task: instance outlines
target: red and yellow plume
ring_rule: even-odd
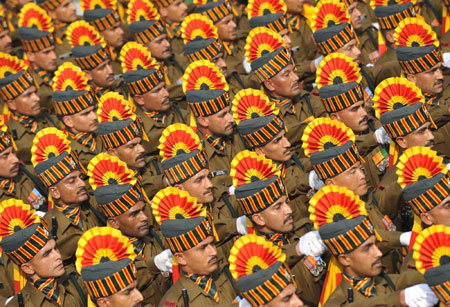
[[[272,30],[265,27],[258,27],[251,30],[246,40],[245,51],[245,55],[250,63],[259,58],[263,55],[267,53],[271,53],[276,51],[281,47],[285,47],[282,37],[277,33]]]
[[[70,62],[66,62],[59,66],[52,80],[53,82],[52,87],[54,91],[62,91],[71,90],[78,91],[87,90],[89,87],[88,83],[88,79],[85,73],[81,69],[81,68],[77,66]]]
[[[328,118],[316,118],[308,124],[304,131],[302,138],[302,147],[304,150],[306,156],[309,157],[315,152],[322,151],[335,146],[339,146],[343,145],[349,141],[355,142],[356,138],[352,130],[339,121]]]
[[[229,261],[230,265],[229,269],[234,279],[239,279],[245,276],[251,275],[259,270],[266,270],[277,262],[282,262],[283,264],[286,260],[286,256],[280,248],[271,242],[266,240],[263,236],[259,236],[255,234],[248,234],[239,238],[234,244],[230,252]]]
[[[274,0],[249,0],[247,5],[248,19],[255,17],[260,16],[271,14],[283,13],[284,16],[287,12],[287,7],[284,1]]]
[[[386,6],[393,5],[391,4],[393,0],[371,0],[370,3],[371,8],[374,9],[379,6]],[[399,5],[404,4],[410,2],[414,5],[417,2],[414,0],[415,1],[405,0],[395,0],[395,4]]]
[[[78,241],[78,246],[76,252],[76,268],[78,273],[81,274],[81,270],[85,267],[111,261],[119,261],[125,259],[130,259],[133,261],[136,257],[133,246],[130,242],[128,238],[123,235],[120,230],[109,227],[94,227],[85,232]]]
[[[319,89],[323,86],[332,85],[355,82],[360,83],[362,79],[362,75],[360,73],[360,69],[357,63],[352,59],[344,54],[335,52],[330,54],[323,58],[318,67],[316,73],[316,84]]]
[[[198,136],[191,128],[184,124],[179,123],[175,123],[167,127],[163,132],[159,140],[159,144],[158,148],[160,151],[160,155],[163,161],[172,158],[181,153],[190,153],[196,150],[202,150],[202,145]]]
[[[117,9],[116,4],[116,2],[112,0],[81,0],[80,3],[80,8],[82,12],[84,12],[88,10],[101,9],[111,9],[115,10]]]
[[[349,189],[335,185],[329,185],[322,188],[311,198],[309,207],[310,219],[313,224],[315,229],[318,230],[323,225],[329,223],[336,222],[343,219],[352,219],[362,215],[367,215],[367,212],[365,208],[365,203]]]
[[[118,157],[112,156],[106,153],[100,153],[90,160],[88,167],[88,172],[89,182],[92,188],[96,189],[101,186],[105,186],[115,184],[125,185],[126,184],[133,184],[136,180],[134,177],[134,172],[128,168],[126,163],[119,159]]]
[[[201,60],[190,63],[187,68],[182,78],[182,84],[184,93],[191,90],[216,90],[220,89],[225,91],[229,91],[229,86],[224,76],[217,66],[208,60]]]
[[[323,0],[318,2],[315,8],[314,13],[312,19],[312,23],[311,27],[313,32],[318,30],[327,28],[331,26],[338,25],[346,22],[349,23],[350,19],[345,4],[338,0]]]
[[[190,196],[188,192],[180,190],[174,187],[169,186],[159,191],[154,197],[151,205],[155,219],[160,225],[164,220],[187,219],[199,217],[205,217],[208,215],[205,207],[198,203],[195,197]]]
[[[34,167],[39,163],[47,160],[50,158],[58,156],[65,152],[71,152],[70,142],[71,141],[67,139],[67,135],[62,131],[54,127],[49,127],[41,130],[37,133],[33,141],[33,145],[31,149],[32,158],[30,159]]]
[[[185,45],[191,41],[198,39],[203,39],[218,38],[218,34],[217,29],[214,25],[211,19],[206,16],[198,13],[194,13],[187,16],[182,23],[181,28],[181,32]]]
[[[100,45],[105,48],[106,44],[103,38],[94,27],[84,20],[79,20],[70,24],[67,29],[65,33],[68,41],[72,48],[75,46],[93,46]]]
[[[160,16],[157,9],[154,6],[151,1],[147,0],[132,0],[128,3],[127,14],[127,20],[128,24],[135,22],[147,20],[159,20]]]
[[[38,215],[34,214],[34,209],[32,209],[30,205],[26,204],[21,200],[11,198],[0,202],[0,242],[4,238],[30,226],[33,224],[38,223],[40,219]]]
[[[120,54],[121,65],[124,73],[128,71],[133,71],[141,69],[159,69],[159,65],[156,61],[151,55],[147,48],[140,44],[136,42],[127,42],[122,48]]]
[[[130,108],[126,99],[120,94],[116,92],[107,92],[106,94],[102,95],[99,101],[97,113],[98,119],[100,123],[116,121],[121,120],[136,119],[135,115]]]
[[[33,2],[31,2],[24,5],[21,9],[19,14],[18,27],[22,27],[35,28],[41,31],[46,31],[53,34],[54,28],[52,20],[45,10],[38,5]]]
[[[264,92],[260,90],[248,89],[241,89],[235,96],[232,103],[232,111],[236,124],[238,124],[242,121],[254,118],[262,117],[279,114],[279,110],[273,102],[266,96]]]
[[[28,69],[28,66],[23,61],[16,57],[5,53],[0,53],[0,78],[4,78],[8,76],[8,75],[15,74]]]
[[[233,186],[236,187],[256,181],[261,180],[266,180],[275,176],[281,177],[281,171],[273,161],[264,157],[264,155],[259,155],[256,153],[248,150],[244,150],[237,154],[234,158],[231,163],[231,168],[230,175],[233,181]]]
[[[435,47],[439,47],[439,41],[436,34],[432,29],[430,25],[426,23],[423,19],[415,17],[409,17],[402,20],[398,25],[395,30],[394,34],[394,38],[396,46],[405,47],[410,47],[429,46],[434,45]]]
[[[402,189],[423,179],[428,179],[433,177],[440,173],[446,173],[449,171],[443,162],[443,158],[437,155],[437,152],[427,147],[414,146],[404,151],[404,153],[400,156],[396,173],[398,177],[397,181]]]
[[[424,102],[425,100],[420,89],[412,82],[407,80],[406,78],[393,77],[383,80],[376,88],[373,99],[372,99],[376,117],[379,119],[382,114],[405,106],[412,105],[418,102]]]
[[[450,227],[442,225],[432,225],[420,233],[416,239],[413,248],[413,257],[418,271],[423,274],[429,269],[449,263],[450,257]]]

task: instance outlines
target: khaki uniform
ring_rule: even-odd
[[[312,30],[308,25],[305,18],[300,14],[300,25],[298,29],[294,28],[289,35],[291,42],[293,51],[293,57],[296,63],[300,63],[306,61],[310,61],[315,59],[320,56],[314,43],[312,39]]]
[[[38,86],[37,93],[40,99],[40,101],[41,107],[47,110],[51,113],[53,112],[52,97],[53,90],[51,86],[47,83],[33,70],[32,69],[31,73],[34,79]]]
[[[83,165],[86,170],[88,166],[88,165],[92,158],[94,158],[97,154],[102,152],[103,151],[103,147],[102,142],[100,138],[96,138],[96,148],[94,152],[92,151],[87,147],[76,141],[69,136],[68,137],[68,138],[71,142],[70,146],[73,151],[77,153],[79,160],[79,162]]]
[[[157,157],[152,157],[147,164],[147,166],[140,170],[142,187],[149,199],[152,199],[156,193],[165,187],[163,179],[162,170],[160,166],[157,161]]]
[[[184,94],[181,85],[181,79],[188,64],[187,59],[178,55],[174,54],[168,59],[164,60],[164,66],[167,68],[164,68],[169,79],[170,84],[166,83],[167,88],[169,92],[169,97],[171,101],[178,101],[184,98]]]
[[[358,48],[360,49],[361,53],[361,63],[366,64],[375,63],[378,57],[378,42],[377,38],[378,32],[374,27],[370,25],[370,26],[361,28],[361,31],[356,31],[357,36],[359,40]]]
[[[32,148],[34,138],[36,134],[28,130],[16,120],[10,117],[7,124],[9,130],[12,134],[14,141],[17,146],[17,155],[19,159],[25,162],[31,162],[31,146]],[[38,129],[41,129],[49,127],[57,127],[56,122],[53,118],[50,117],[46,111],[43,111],[44,114],[41,115],[38,120]]]
[[[330,296],[324,305],[324,307],[351,306],[367,306],[365,307],[374,306],[401,306],[399,294],[400,290],[395,287],[399,279],[399,275],[380,275],[375,277],[375,281],[376,297],[367,298],[357,290],[353,289],[353,303],[348,302],[348,288],[352,287],[343,277],[340,284]]]
[[[365,91],[371,98],[373,97],[375,88],[383,81],[387,78],[400,76],[401,72],[401,68],[398,61],[393,61],[381,65],[369,66],[365,66],[361,67],[361,73],[363,77],[362,83]]]
[[[27,307],[39,306],[40,307],[61,306],[68,307],[78,307],[84,305],[74,285],[70,282],[66,280],[66,281],[58,283],[59,294],[61,298],[61,305],[59,305],[54,301],[51,300],[36,288],[28,282],[22,290],[24,306]],[[19,306],[17,296],[15,296],[13,300],[7,305],[12,307]]]
[[[6,299],[14,295],[14,264],[5,253],[0,253],[0,284],[1,282],[0,289],[0,305],[3,306],[5,305]]]
[[[246,74],[246,72],[243,66],[244,55],[245,51],[244,46],[245,48],[245,40],[246,36],[242,36],[244,37],[238,37],[233,43],[233,50],[230,50],[231,54],[225,49],[224,55],[224,59],[226,62],[227,66],[229,70],[235,70],[241,74]]]
[[[411,283],[414,284],[426,283],[426,281],[424,277],[421,273],[417,271],[415,261],[413,258],[413,250],[412,250],[407,253],[407,254],[403,262],[401,267],[400,274],[403,276],[408,276]]]
[[[393,61],[398,61],[395,50],[393,48],[389,47],[387,47],[387,49],[381,56],[376,63],[379,64],[384,64]]]
[[[438,18],[441,18],[442,14],[443,5],[442,1],[436,0],[431,0],[426,2],[422,0],[423,1],[418,1],[418,2],[415,7],[418,14],[423,17],[427,24],[431,25],[434,31],[437,33],[440,25]]]
[[[397,181],[398,176],[396,174],[397,167],[393,166],[392,168],[388,170],[381,180],[378,189],[375,191],[374,196],[377,201],[379,205],[380,212],[389,216],[390,219],[393,220],[397,217],[399,212],[405,201],[404,201],[401,188]]]
[[[309,201],[307,197],[307,194],[310,189],[309,184],[309,173],[305,172],[302,168],[301,162],[295,156],[285,163],[285,179],[284,181],[288,197],[289,197],[289,203],[293,213],[294,220],[296,221],[306,217],[309,218],[309,214],[308,209],[309,205]],[[293,160],[296,159],[297,161]]]
[[[232,274],[227,274],[228,267],[224,265],[220,265],[217,271],[213,273],[213,277],[216,288],[219,294],[219,302],[215,302],[214,299],[204,292],[201,287],[197,285],[187,277],[182,274],[175,284],[167,291],[158,306],[161,307],[184,306],[184,303],[181,290],[186,288],[189,300],[189,306],[205,306],[226,305],[231,304],[238,294],[234,288],[234,283],[233,285],[230,279]],[[238,304],[234,304],[233,306],[238,306]]]
[[[53,208],[45,214],[44,219],[51,231],[52,227],[52,217],[55,216],[57,224],[56,240],[57,246],[61,254],[64,265],[66,267],[74,264],[74,259],[78,241],[85,231],[91,228],[96,227],[101,225],[100,221],[97,218],[92,211],[88,208],[86,204],[81,204],[81,211],[82,229],[81,229],[70,221],[66,216],[55,207]]]
[[[159,144],[159,140],[165,128],[170,125],[176,123],[184,123],[181,112],[173,107],[170,108],[167,112],[166,123],[160,123],[147,116],[141,108],[137,106],[135,111],[136,115],[142,119],[144,132],[148,135],[149,142],[143,142],[144,147],[147,155],[159,155],[159,150],[158,148]]]

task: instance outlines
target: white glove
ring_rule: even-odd
[[[314,230],[307,233],[301,237],[297,245],[297,249],[300,253],[301,254],[307,256],[319,256],[323,254],[327,249],[320,236],[318,231]]]
[[[316,70],[317,69],[319,65],[323,58],[323,56],[320,56],[314,60],[315,66]]]
[[[245,70],[247,74],[250,74],[252,70],[251,65],[248,61],[248,57],[244,57],[243,63],[242,63]]]
[[[235,193],[235,188],[232,184],[230,187],[229,185],[228,192],[229,195],[234,195]]]
[[[252,307],[252,305],[244,298],[242,298],[239,302],[239,307]]]
[[[248,230],[246,220],[247,217],[245,215],[238,217],[236,220],[236,225],[237,231],[240,235],[244,235],[248,234]]]
[[[439,301],[437,297],[434,293],[429,287],[428,285],[423,283],[424,284],[420,284],[410,287],[409,287],[404,290],[405,298],[405,302],[407,306],[412,307],[431,307],[435,305]]]
[[[320,180],[318,176],[314,170],[311,170],[309,174],[309,186],[315,190],[317,191],[321,189],[323,187],[324,183],[322,180]]]
[[[450,53],[448,52],[444,53],[443,54],[443,62],[444,62],[443,64],[445,67],[450,68]]]
[[[412,232],[413,231],[408,231],[410,232],[405,232],[400,235],[400,242],[402,246],[409,246],[411,238]]]
[[[10,296],[12,297],[7,298],[5,302],[5,307],[14,297],[15,296]]]
[[[390,138],[385,129],[383,128],[385,127],[380,127],[374,132],[376,139],[379,144],[390,144]]]
[[[171,249],[167,249],[165,250],[154,257],[154,262],[157,268],[162,272],[172,272],[172,252],[169,250]]]

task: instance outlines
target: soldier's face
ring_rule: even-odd
[[[98,127],[98,121],[96,111],[97,110],[95,106],[91,106],[78,113],[64,117],[63,120],[67,127],[68,127],[74,132],[87,132],[89,133],[96,132]]]
[[[29,267],[34,273],[34,277],[41,278],[56,278],[62,276],[64,273],[64,268],[61,255],[59,251],[56,246],[56,242],[52,239],[49,239],[42,249],[38,252],[34,258],[27,263]]]
[[[279,162],[285,162],[289,160],[292,156],[292,154],[290,150],[291,144],[287,138],[285,130],[282,130],[275,138],[265,145],[261,147],[255,149],[255,153],[261,154],[270,159]]]
[[[5,31],[0,33],[0,51],[6,53],[11,53],[12,51],[12,40],[8,33],[8,31]]]
[[[124,43],[124,32],[121,26],[120,22],[116,22],[112,27],[105,30],[101,32],[101,34],[104,38],[107,44],[112,47],[117,48],[123,45]]]
[[[295,72],[293,64],[290,64],[287,66],[276,75],[272,78],[270,80],[264,81],[266,87],[275,97],[292,98],[300,94],[299,79]]]
[[[352,129],[355,133],[362,132],[368,129],[368,117],[364,101],[359,101],[351,106],[343,110],[330,114],[330,118],[335,119],[343,123],[348,127]]]
[[[204,204],[210,203],[214,200],[213,193],[213,187],[212,183],[210,179],[210,173],[208,169],[203,169],[195,175],[184,182],[180,184],[174,185],[177,187],[188,192],[191,196],[196,197],[199,203]]]
[[[126,212],[114,218],[117,222],[117,227],[113,224],[110,225],[121,230],[125,235],[134,237],[141,238],[148,234],[149,230],[148,217],[145,211],[145,206],[149,206],[142,201],[138,201],[135,205]]]
[[[326,179],[325,182],[328,185],[337,185],[342,187],[346,187],[348,189],[352,191],[357,195],[362,196],[366,194],[368,190],[368,186],[366,180],[365,174],[362,167],[361,163],[358,161],[351,167],[340,174],[332,178]]]
[[[419,73],[414,75],[408,74],[407,78],[414,83],[421,89],[423,93],[427,93],[433,95],[437,95],[443,92],[443,80],[442,63],[438,63],[430,69],[424,72]]]
[[[288,50],[291,50],[292,46],[292,42],[290,38],[288,29],[284,29],[278,33],[280,34],[280,35],[283,39],[283,41],[286,46]]]
[[[227,77],[228,70],[226,61],[225,61],[223,57],[223,53],[220,53],[215,57],[210,60],[215,66],[219,68],[224,76]]]
[[[304,306],[302,301],[296,294],[296,288],[293,284],[289,284],[279,295],[267,304],[263,306],[272,307],[299,307]]]
[[[41,110],[40,100],[37,94],[35,85],[31,87],[24,91],[23,93],[13,100],[8,100],[8,106],[10,110],[21,115],[36,116],[40,114]]]
[[[15,152],[12,147],[7,147],[4,151],[0,153],[0,177],[3,178],[9,179],[13,178],[17,176],[19,172],[19,160]]]
[[[137,281],[135,280],[128,286],[116,293],[110,296],[103,298],[97,299],[97,303],[99,307],[115,306],[128,307],[141,307],[142,305],[143,297],[141,293],[137,288]]]
[[[108,150],[108,153],[117,157],[127,164],[128,168],[135,170],[137,170],[145,166],[145,150],[142,144],[142,139],[139,137],[137,137],[125,144],[117,148]]]
[[[84,178],[85,176],[79,171],[77,170],[68,175],[54,186],[49,188],[49,192],[51,193],[52,197],[60,203],[64,205],[74,206],[78,206],[89,198],[89,196]]]
[[[219,21],[215,24],[217,28],[219,38],[223,41],[232,41],[236,39],[237,35],[237,26],[234,20],[233,15],[230,14],[225,17]]]
[[[420,217],[421,217],[422,222],[423,222],[427,225],[431,226],[432,225],[438,225],[440,224],[446,226],[450,226],[450,196],[448,196],[438,205],[431,210],[425,213],[422,213]]]
[[[165,82],[161,82],[154,88],[150,91],[141,95],[135,95],[134,98],[135,102],[143,108],[144,110],[149,111],[163,112],[168,110],[171,105],[169,98],[169,93],[165,85]]]
[[[373,234],[368,240],[349,254],[339,255],[338,259],[342,265],[343,264],[346,273],[353,277],[363,278],[368,277],[374,277],[380,274],[382,269],[382,265],[381,261],[382,253],[376,245],[376,239]]]
[[[360,63],[361,52],[358,47],[356,39],[353,39],[350,41],[345,45],[337,50],[335,51],[341,53],[342,53],[353,59],[355,62]]]
[[[358,8],[358,1],[356,1],[350,5],[347,9],[350,17],[351,23],[354,29],[360,29],[362,26],[362,22],[361,17],[362,15],[359,9]]]
[[[209,275],[213,273],[218,267],[218,259],[216,246],[214,240],[213,236],[209,236],[201,242],[196,246],[184,252],[180,253],[176,253],[175,256],[178,262],[183,268],[184,271],[188,273],[192,273],[200,275]]]
[[[77,17],[76,16],[76,7],[72,0],[64,0],[59,7],[52,11],[49,11],[49,14],[52,19],[61,23],[69,23],[75,21]]]
[[[147,44],[146,45],[147,48],[151,53],[154,58],[160,61],[167,59],[171,56],[171,53],[170,44],[167,38],[167,34],[162,34]]]
[[[287,12],[291,13],[292,14],[300,14],[303,12],[304,8],[304,0],[285,0],[285,1],[287,8]]]
[[[95,86],[100,87],[111,87],[114,81],[114,75],[112,65],[110,60],[108,59],[93,69],[88,71],[89,70],[85,70],[86,74],[88,78]]]
[[[175,23],[179,23],[182,22],[187,15],[187,11],[188,7],[187,6],[184,2],[183,0],[177,0],[173,2],[168,6],[160,9],[160,13],[164,20]]]
[[[430,128],[431,125],[430,122],[427,122],[421,126],[417,129],[406,136],[397,138],[396,140],[398,145],[404,150],[405,150],[414,146],[430,147],[431,149],[434,145],[434,136]]]
[[[218,136],[230,136],[233,132],[233,126],[235,122],[232,115],[230,111],[230,107],[226,106],[224,109],[217,113],[203,118],[207,123],[208,128],[211,134]]]
[[[27,54],[30,61],[31,62],[39,68],[40,68],[47,71],[55,71],[57,67],[57,56],[55,52],[55,46],[51,46],[49,47],[37,52],[28,52]]]
[[[264,232],[271,233],[286,233],[293,230],[293,219],[292,210],[288,202],[287,196],[281,196],[276,202],[261,212],[253,215],[252,220],[257,224],[259,229]]]

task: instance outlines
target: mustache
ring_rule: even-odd
[[[426,142],[425,147],[430,147],[435,145],[435,141],[434,140],[430,140]]]
[[[381,257],[378,257],[377,260],[374,261],[371,266],[373,267],[374,266],[379,263],[380,263],[381,259]]]
[[[437,80],[434,84],[435,85],[442,85],[443,83],[443,79],[441,79]]]
[[[212,193],[212,188],[208,188],[204,193],[204,195],[211,193]]]
[[[218,261],[218,257],[217,256],[213,256],[208,260],[208,264],[209,264],[213,262],[217,262]]]
[[[15,164],[11,167],[10,171],[12,171],[19,168],[19,162],[18,162],[14,163]]]
[[[293,219],[293,214],[288,214],[285,219],[284,221],[284,225],[285,224],[291,220]]]
[[[137,161],[144,158],[145,157],[145,153],[143,153],[145,152],[141,153],[136,157],[135,161]]]
[[[364,116],[359,122],[359,124],[363,124],[363,123],[368,121],[369,120],[368,116]]]
[[[162,101],[162,104],[170,103],[170,101],[169,97],[165,97]]]

